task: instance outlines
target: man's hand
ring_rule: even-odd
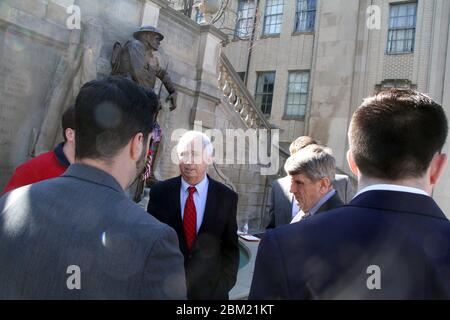
[[[176,109],[177,105],[177,94],[178,93],[174,92],[172,93],[166,98],[166,102],[168,101],[172,102],[171,103],[170,111],[172,111]]]

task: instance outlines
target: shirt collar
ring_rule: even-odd
[[[354,198],[361,194],[365,192],[377,190],[387,191],[391,191],[404,192],[418,194],[429,196],[424,190],[417,188],[393,184],[375,184],[366,187],[360,190],[353,198]]]
[[[336,192],[337,191],[333,188],[327,193],[317,202],[315,206],[314,206],[309,210],[309,214],[314,215],[322,205],[332,197],[333,197]]]
[[[108,173],[102,170],[85,164],[80,163],[76,163],[69,166],[69,167],[62,176],[71,177],[91,182],[99,185],[103,185],[121,193],[124,193],[124,191],[117,180],[112,176]]]
[[[197,184],[193,187],[195,187],[197,192],[199,195],[207,192],[208,184],[208,179],[206,173],[204,177],[198,184]],[[187,190],[191,185],[184,180],[182,176],[181,178],[181,187],[184,192],[188,192]]]
[[[64,167],[69,167],[70,165],[70,163],[65,155],[63,151],[64,142],[62,142],[55,147],[54,152],[55,155],[59,163]]]

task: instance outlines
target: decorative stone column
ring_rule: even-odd
[[[200,37],[200,44],[197,65],[199,76],[197,83],[196,93],[197,97],[194,107],[191,112],[191,125],[196,121],[201,121],[204,128],[213,128],[215,124],[215,107],[219,104],[222,93],[217,86],[218,70],[218,65],[221,47],[221,42],[224,41],[226,36],[218,30],[213,25],[204,25],[200,27],[201,32]]]

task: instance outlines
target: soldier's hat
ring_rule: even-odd
[[[152,32],[157,34],[160,36],[160,40],[163,40],[164,38],[163,34],[156,28],[152,26],[142,26],[135,32],[134,32],[133,36],[136,40],[137,39],[139,34],[141,33],[148,32]]]

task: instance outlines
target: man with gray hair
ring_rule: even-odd
[[[289,224],[300,210],[296,199],[290,191],[291,183],[291,179],[288,174],[287,176],[274,180],[271,185],[272,192],[271,193],[269,213],[270,220],[265,229],[270,229],[284,225]],[[354,191],[347,175],[341,174],[335,174],[332,184],[340,199],[345,203],[354,196]],[[291,156],[307,146],[312,144],[324,146],[310,136],[300,136],[291,143],[289,147],[289,151]]]
[[[180,139],[177,145],[177,159],[171,159],[178,161],[181,175],[177,177],[155,184],[151,189],[149,203],[147,211],[159,220],[175,229],[178,235],[180,249],[184,256],[186,274],[188,299],[202,300],[209,299],[228,299],[228,293],[235,284],[239,262],[239,253],[236,218],[238,195],[226,186],[214,180],[206,174],[208,166],[212,163],[213,153],[213,147],[208,136],[200,132],[194,131],[187,131]]]
[[[331,149],[318,145],[313,144],[303,148],[287,159],[285,166],[285,170],[289,175],[291,179],[291,186],[290,191],[294,196],[301,210],[297,214],[290,223],[294,223],[307,218],[313,215],[321,213],[343,205],[343,203],[336,191],[333,187],[332,182],[335,176],[335,161]]]
[[[249,299],[325,299],[352,300],[356,299],[397,300],[450,299],[450,222],[431,196],[447,164],[447,156],[443,151],[448,133],[448,124],[444,109],[429,97],[419,92],[408,89],[388,89],[366,99],[356,110],[351,118],[348,134],[349,149],[347,155],[348,166],[358,178],[358,193],[349,204],[301,222],[284,226],[267,232],[259,245]]]

